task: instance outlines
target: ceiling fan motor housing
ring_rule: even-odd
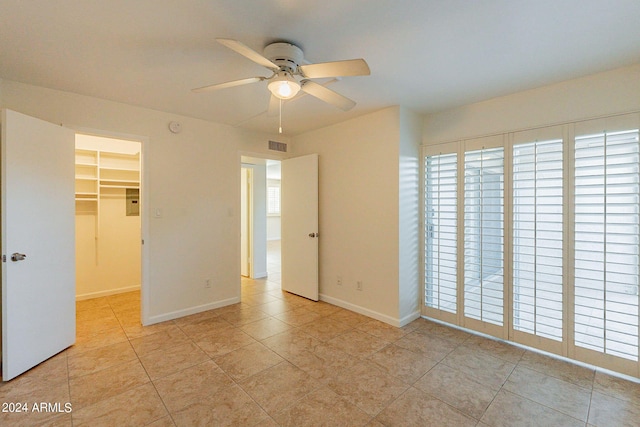
[[[266,46],[264,50],[264,56],[283,69],[283,68],[291,74],[297,72],[298,65],[302,64],[303,58],[303,51],[298,47],[289,43],[280,42],[278,43],[273,43]]]

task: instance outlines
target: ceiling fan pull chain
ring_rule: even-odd
[[[282,134],[282,100],[280,97],[279,102],[279,133]]]

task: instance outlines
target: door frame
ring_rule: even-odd
[[[282,162],[286,157],[276,155],[272,155],[268,153],[257,153],[253,152],[239,151],[238,154],[238,179],[236,187],[238,196],[237,208],[239,212],[241,208],[241,196],[240,192],[241,182],[241,168],[246,167],[251,168],[252,165],[251,160],[263,161],[272,160]],[[241,270],[241,246],[241,226],[240,222],[237,231],[237,238],[238,246],[237,251],[238,286],[240,286]],[[253,234],[254,230],[253,222],[255,219],[252,211],[251,215],[250,234],[251,232],[250,241],[253,247],[255,243]],[[254,252],[252,247],[251,252],[250,274],[249,278],[253,278],[254,274]],[[252,179],[252,193],[255,187],[254,182],[255,176]],[[266,198],[265,200],[265,212],[266,210]],[[252,204],[253,202],[253,194],[252,196]]]
[[[145,241],[149,233],[147,215],[147,209],[149,198],[149,193],[146,183],[148,180],[148,171],[146,165],[148,150],[150,146],[148,137],[144,136],[122,133],[99,129],[80,127],[70,127],[74,132],[93,136],[139,142],[141,147],[140,158],[140,216],[141,242],[141,281],[140,285],[141,299],[141,321],[142,325],[148,325],[150,316],[149,310],[150,304],[149,286],[148,282],[149,272],[149,244]]]
[[[254,278],[253,245],[253,227],[254,223],[253,212],[253,173],[254,169],[249,165],[243,163],[241,166],[241,173],[246,173],[246,182],[243,183],[241,177],[241,186],[246,185],[244,192],[244,198],[241,190],[241,216],[240,214],[241,222],[240,245],[241,251],[241,275],[242,273],[242,263],[247,262],[247,274],[245,277]],[[246,260],[242,255],[242,245],[246,243]],[[246,224],[246,236],[242,237],[242,229]],[[243,201],[245,204],[243,207]]]

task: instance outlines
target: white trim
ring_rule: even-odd
[[[358,305],[353,304],[346,301],[323,294],[319,294],[320,301],[323,301],[337,306],[366,316],[383,322],[396,327],[401,327],[419,318],[420,316],[420,311],[418,310],[400,319],[389,316],[363,307]]]
[[[108,296],[123,293],[137,291],[141,289],[141,285],[136,285],[132,286],[107,290],[76,295],[76,301],[78,301],[96,298]]]
[[[238,297],[231,298],[185,309],[171,312],[155,316],[149,316],[148,322],[143,326],[148,326],[154,324],[175,319],[202,312],[238,303],[240,303],[240,298]]]
[[[421,316],[420,310],[418,309],[412,313],[400,319],[399,324],[396,326],[401,327],[402,327],[407,325],[415,320],[419,319]]]
[[[265,272],[254,273],[254,275],[253,279],[263,279],[268,277],[268,273],[267,271],[263,271]]]

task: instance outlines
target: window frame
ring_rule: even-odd
[[[535,348],[630,375],[640,378],[640,361],[627,360],[614,355],[600,353],[593,350],[577,347],[574,340],[575,305],[574,248],[575,224],[574,183],[574,155],[576,136],[591,131],[595,133],[606,129],[611,132],[623,130],[638,129],[640,125],[640,112],[625,114],[514,131],[491,136],[422,146],[421,187],[421,237],[421,275],[425,276],[426,261],[425,252],[426,237],[425,232],[425,160],[426,156],[435,153],[458,152],[458,232],[457,261],[458,271],[457,314],[453,315],[425,306],[425,277],[421,277],[421,315]],[[563,244],[562,253],[563,285],[562,342],[514,329],[513,308],[513,244],[512,237],[514,233],[513,208],[513,145],[530,140],[563,139],[562,210]],[[488,147],[497,145],[504,145],[504,268],[504,327],[486,324],[464,316],[463,275],[464,231],[463,227],[464,203],[464,181],[459,177],[464,177],[464,153],[478,147]]]

